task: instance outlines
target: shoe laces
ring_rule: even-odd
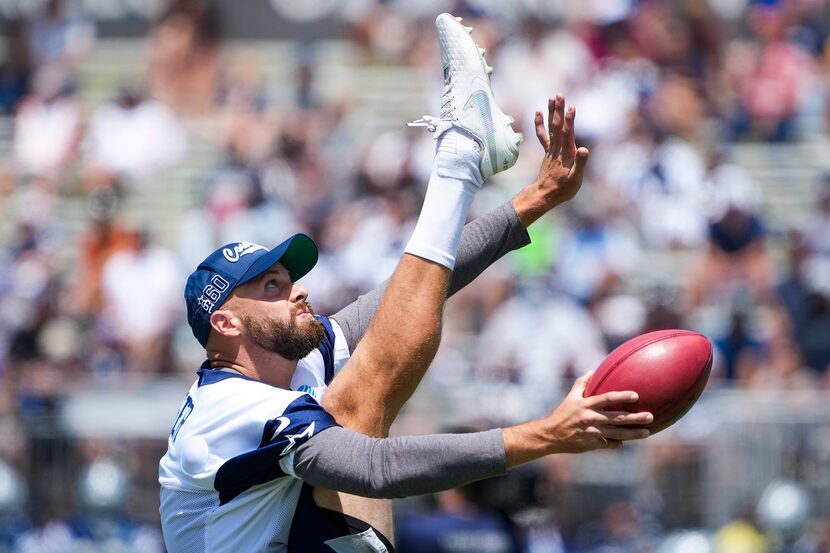
[[[441,108],[439,117],[425,115],[420,119],[407,124],[411,127],[426,127],[429,132],[435,132],[439,123],[443,121],[450,122],[455,122],[458,118],[455,114],[455,110],[453,92],[453,85],[450,79],[446,79],[442,94]]]

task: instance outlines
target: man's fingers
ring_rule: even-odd
[[[550,146],[550,138],[546,129],[545,129],[543,116],[541,112],[537,111],[534,118],[535,128],[536,135],[540,143],[546,152]]]
[[[576,379],[569,394],[569,396],[580,398],[584,397],[584,392],[590,379],[594,372],[592,371]]]
[[[602,413],[605,417],[608,423],[616,425],[647,425],[653,422],[654,418],[652,414],[648,412],[644,412],[632,413],[624,411],[603,411]]]
[[[564,121],[562,137],[562,162],[565,167],[570,168],[574,163],[577,150],[575,142],[575,136],[574,127],[576,110],[574,106],[569,106],[564,115]],[[563,105],[564,107],[564,98]]]
[[[549,153],[556,158],[560,155],[562,144],[562,133],[564,122],[564,98],[560,93],[550,99],[548,104],[549,114],[548,128],[550,140],[550,144]]]
[[[595,438],[597,444],[595,449],[617,449],[622,446],[622,442],[623,441],[607,437],[603,431],[601,427],[595,427],[594,429],[596,433]]]
[[[584,177],[584,171],[588,161],[590,151],[584,147],[579,147],[575,153],[575,161],[570,172],[569,177],[572,181],[581,183]]]
[[[556,98],[557,97],[553,96],[548,98],[548,130],[550,134],[551,143],[552,142],[554,131],[555,133],[554,120],[556,104]]]
[[[602,409],[607,406],[612,405],[619,404],[634,403],[638,401],[638,395],[632,391],[615,391],[589,397],[588,407],[595,409]]]
[[[615,440],[622,441],[634,440],[647,438],[650,434],[649,430],[640,428],[630,428],[619,426],[601,426],[599,428],[604,438],[610,442]]]

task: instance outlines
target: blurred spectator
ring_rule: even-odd
[[[768,292],[772,283],[772,271],[765,249],[766,230],[760,214],[747,206],[735,201],[730,201],[723,212],[709,224],[709,244],[702,260],[692,274],[689,286],[689,299],[691,306],[716,298],[726,290],[739,290],[744,287],[761,296]]]
[[[719,528],[714,537],[715,553],[769,553],[771,549],[770,539],[759,529],[751,517],[736,519]]]
[[[100,186],[110,186],[119,181],[129,185],[144,184],[147,179],[180,161],[184,155],[187,145],[187,140],[184,130],[171,110],[163,104],[150,99],[138,88],[122,90],[114,102],[101,107],[92,116],[86,140],[86,155],[90,168],[87,186],[91,189]]]
[[[744,211],[759,212],[763,204],[763,195],[758,185],[752,178],[746,169],[728,160],[728,145],[719,145],[709,152],[706,162],[707,167],[702,185],[703,213],[711,219],[720,219],[732,205]]]
[[[731,383],[745,389],[757,388],[778,390],[811,388],[815,386],[815,377],[804,371],[803,356],[792,333],[792,324],[788,315],[776,302],[769,298],[753,301],[741,293],[736,293],[728,309],[718,309],[722,317],[729,316],[722,329],[712,332],[712,340],[716,348],[714,370]]]
[[[713,5],[707,0],[693,0],[682,3],[683,16],[681,24],[687,25],[687,31],[689,35],[689,47],[685,55],[686,69],[685,73],[693,76],[703,82],[703,93],[708,96],[711,84],[715,80],[718,67],[722,60],[723,49],[727,38],[727,32],[722,20],[718,18]]]
[[[620,293],[609,289],[607,294],[592,298],[591,305],[591,312],[603,334],[604,340],[609,351],[640,334],[644,333],[648,319],[648,307],[642,299],[634,294]]]
[[[812,258],[809,243],[803,236],[796,234],[790,237],[789,248],[789,270],[786,276],[778,285],[777,292],[792,325],[792,335],[800,350],[805,365],[817,372],[826,376],[830,367],[830,302],[827,292],[821,289],[809,269],[809,263]]]
[[[701,130],[700,124],[705,115],[705,106],[699,90],[699,85],[696,81],[681,75],[668,73],[664,76],[651,92],[644,105],[645,114],[650,124],[655,125],[657,133],[681,138],[687,141],[693,141],[697,139]],[[696,169],[695,164],[697,160],[689,160],[688,165]],[[677,180],[683,175],[667,175]],[[669,152],[675,156],[680,154]],[[677,159],[675,165],[680,163]],[[676,149],[678,145],[672,145]],[[686,156],[692,155],[688,152]]]
[[[505,38],[494,55],[492,66],[500,68],[493,78],[498,97],[510,99],[515,108],[507,109],[519,117],[532,117],[532,113],[520,106],[544,106],[552,91],[568,90],[569,100],[573,101],[572,94],[579,94],[577,87],[582,88],[586,82],[591,81],[597,68],[588,44],[578,34],[579,28],[552,28],[544,21],[529,14],[518,23],[514,32]],[[595,115],[580,101],[580,132],[583,136],[593,126],[583,127],[583,122],[592,121]],[[606,115],[612,122],[625,116],[617,110],[608,108]],[[617,96],[605,99],[625,104],[630,98]],[[525,79],[528,74],[536,75],[535,79]],[[546,67],[546,71],[538,72],[538,67]]]
[[[133,552],[162,553],[164,549],[161,533],[157,528],[131,519],[124,509],[126,501],[133,485],[125,466],[116,459],[103,455],[91,460],[80,475],[79,486],[80,512],[70,520],[73,532],[80,541],[87,541],[96,544],[105,544],[109,547],[118,547],[125,551]]]
[[[76,303],[75,307],[81,314],[94,317],[100,315],[103,305],[102,278],[103,268],[112,255],[120,251],[133,248],[137,239],[135,232],[123,225],[116,216],[117,204],[117,193],[113,190],[100,190],[90,196],[89,206],[91,225],[79,238],[79,256],[78,268],[74,285],[76,291],[73,295]]]
[[[819,196],[817,209],[807,229],[806,246],[793,248],[795,258],[792,262],[800,264],[798,268],[792,267],[801,286],[802,293],[806,292],[806,297],[802,296],[802,309],[798,310],[801,315],[796,322],[795,335],[801,349],[806,365],[826,376],[830,374],[830,329],[830,181],[825,177]],[[793,312],[794,317],[800,316]],[[794,281],[794,287],[799,286]]]
[[[612,207],[619,209],[635,219],[646,246],[654,248],[681,248],[698,247],[704,242],[706,233],[706,219],[702,208],[704,196],[702,191],[706,170],[701,154],[686,140],[670,133],[670,127],[689,133],[683,113],[694,113],[698,108],[688,106],[671,114],[664,106],[669,104],[672,93],[667,87],[653,97],[649,109],[631,117],[630,133],[624,140],[598,144],[596,149],[598,158],[594,171],[608,190],[598,195]]]
[[[329,218],[323,233],[323,243],[327,252],[336,256],[337,271],[349,284],[358,289],[368,289],[378,284],[392,274],[411,228],[406,217],[407,198],[402,195],[400,201],[378,197],[365,199],[337,209]],[[383,241],[377,241],[372,238],[381,235],[387,238]]]
[[[627,135],[633,119],[639,106],[642,93],[653,85],[654,69],[648,62],[627,64],[619,63],[609,63],[586,79],[576,82],[573,91],[568,93],[568,101],[579,107],[580,135],[583,139],[592,143],[612,143],[623,140]],[[532,105],[544,105],[537,102]]]
[[[151,94],[173,108],[178,113],[186,115],[206,115],[213,106],[217,89],[221,40],[215,4],[206,0],[171,0],[163,13],[153,26],[150,37],[148,68],[149,88]]]
[[[397,522],[396,532],[397,550],[401,553],[520,553],[517,536],[506,518],[484,506],[481,495],[485,484],[478,482],[459,488],[434,495],[435,508],[425,513],[408,513],[401,516]]]
[[[787,16],[783,2],[756,2],[749,7],[749,23],[759,42],[757,46],[743,51],[727,71],[732,71],[741,100],[740,110],[733,123],[734,131],[737,137],[750,136],[772,141],[784,141],[792,138],[794,118],[802,107],[809,92],[807,87],[814,85],[812,61],[806,51],[799,46],[787,40]]]
[[[82,551],[92,553],[105,553],[109,551],[122,551],[128,553],[161,553],[165,551],[160,533],[157,529],[150,526],[107,520],[87,520],[74,517],[67,520],[53,520],[37,528],[23,532],[15,544],[14,553],[40,553],[46,551]]]
[[[807,237],[809,248],[818,256],[826,260],[830,260],[830,173],[823,175],[816,204],[816,209],[814,213],[810,215],[810,219],[807,230]],[[827,282],[827,289],[830,290],[830,282]]]
[[[243,237],[252,242],[265,244],[278,242],[281,236],[304,230],[299,224],[290,204],[284,203],[281,198],[272,198],[267,202],[263,184],[263,167],[246,158],[238,148],[230,145],[223,160],[205,174],[201,196],[201,204],[184,214],[178,240],[180,256],[186,266],[195,266],[206,254],[220,245],[238,240]]]
[[[28,48],[35,68],[52,65],[57,65],[67,68],[75,68],[80,64],[93,45],[96,31],[92,25],[79,19],[67,16],[65,12],[65,0],[48,0],[43,6],[42,12],[29,23],[27,32]]]
[[[262,165],[271,154],[280,128],[280,113],[267,99],[263,71],[264,61],[257,52],[246,50],[235,54],[223,73],[218,88],[218,107],[224,143],[227,147],[232,157],[237,163],[252,166]]]
[[[786,553],[830,553],[830,518],[822,517],[809,524],[805,533]]]
[[[633,502],[626,500],[617,500],[609,503],[603,508],[601,517],[598,522],[588,522],[580,530],[577,537],[578,550],[587,553],[643,553],[652,550],[659,534],[659,528],[642,513]]]
[[[518,518],[522,527],[523,541],[523,553],[568,553],[568,549],[558,527],[557,515],[553,509],[543,507],[535,509],[529,509],[528,513],[520,513],[513,518]]]
[[[700,154],[686,141],[676,137],[666,139],[657,143],[652,155],[652,159],[639,184],[639,189],[634,196],[640,219],[640,226],[646,242],[651,246],[660,247],[682,246],[687,247],[700,245],[705,237],[706,220],[701,208],[701,190],[704,177],[704,167]]]
[[[12,551],[12,548],[20,535],[31,528],[32,522],[26,513],[25,508],[28,490],[25,482],[13,467],[0,458],[0,551]]]
[[[681,13],[670,4],[664,2],[652,0],[645,0],[630,15],[627,22],[631,41],[637,48],[642,55],[664,67],[678,67],[682,66],[690,52],[691,38]]]
[[[516,293],[495,310],[485,323],[478,340],[480,358],[474,360],[477,372],[476,378],[496,381],[504,390],[509,382],[521,390],[522,406],[515,406],[520,412],[510,413],[511,406],[504,402],[498,407],[515,420],[545,412],[549,409],[551,398],[560,397],[564,389],[568,389],[573,378],[596,368],[606,352],[601,332],[596,322],[583,307],[566,296],[547,292],[544,285],[538,282],[526,282],[519,285]],[[544,329],[543,337],[539,335],[539,329]]]
[[[58,288],[56,269],[54,261],[42,245],[39,234],[33,226],[21,225],[17,230],[17,234],[5,260],[1,286],[4,293],[0,297],[0,330],[8,340],[5,352],[11,360],[26,360],[39,359],[45,355],[40,346],[38,338],[42,329],[55,313]]]
[[[219,107],[226,109],[232,113],[240,115],[250,110],[256,110],[269,107],[266,95],[263,70],[265,61],[259,51],[255,49],[243,49],[232,54],[228,63],[222,67],[223,71],[219,80],[217,88],[217,99]],[[232,125],[236,121],[230,120]]]
[[[10,19],[5,22],[3,33],[5,40],[5,50],[2,63],[0,67],[0,113],[7,115],[13,113],[19,101],[27,92],[32,71],[31,62],[27,47],[25,33],[25,23],[19,19]]]
[[[82,107],[74,92],[67,84],[65,71],[56,66],[48,66],[39,70],[34,79],[33,91],[22,100],[15,115],[14,154],[14,164],[13,173],[18,175],[43,177],[55,186],[64,171],[74,160],[80,138],[82,122]]]
[[[714,343],[722,357],[723,373],[723,378],[730,382],[738,379],[740,374],[744,379],[749,380],[751,372],[757,371],[764,353],[765,345],[754,333],[748,322],[750,315],[738,309],[732,312],[726,332],[723,336],[716,338]]]
[[[644,293],[647,308],[646,319],[643,330],[646,332],[650,331],[677,328],[683,326],[683,318],[679,310],[679,286],[663,282],[655,285]]]
[[[126,348],[132,365],[130,369],[140,372],[156,373],[169,371],[173,368],[163,365],[171,331],[181,314],[181,283],[182,273],[175,257],[170,251],[149,242],[149,237],[141,232],[130,249],[123,249],[112,254],[103,266],[101,281],[103,304],[102,316],[98,331]]]
[[[554,269],[556,286],[583,303],[596,296],[602,295],[622,279],[631,274],[637,266],[642,252],[635,232],[625,220],[614,215],[612,211],[604,206],[601,198],[585,198],[582,202],[573,205],[568,224],[562,231]]]
[[[265,201],[262,185],[260,167],[246,157],[242,151],[231,142],[228,146],[224,159],[205,175],[202,191],[202,200],[209,204],[213,196],[223,194],[218,190],[233,182],[238,191],[245,208],[252,208]],[[223,222],[232,213],[232,206],[228,206],[230,213],[221,210],[216,212],[219,220]]]

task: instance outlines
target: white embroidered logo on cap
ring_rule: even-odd
[[[268,249],[260,245],[248,242],[240,242],[234,246],[233,250],[226,248],[223,249],[223,256],[229,261],[235,263],[244,255],[260,250],[266,250]]]

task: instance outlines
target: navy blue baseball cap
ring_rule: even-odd
[[[234,289],[254,279],[279,262],[286,268],[293,282],[297,281],[314,267],[318,259],[318,250],[313,240],[305,234],[295,234],[272,249],[250,242],[240,242],[228,244],[218,249],[208,256],[187,279],[184,295],[187,306],[187,317],[193,333],[202,346],[206,346],[211,327],[210,315],[225,302]]]

